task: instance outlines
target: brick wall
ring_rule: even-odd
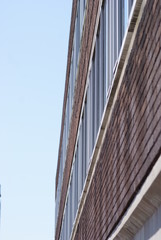
[[[124,77],[112,115],[111,121],[107,130],[104,142],[102,147],[100,156],[92,182],[79,223],[75,239],[99,239],[103,240],[108,238],[109,234],[111,233],[142,185],[161,152],[161,0],[148,0],[140,23],[134,44],[125,73]]]
[[[59,146],[58,159],[56,175],[56,184],[55,189],[57,190],[58,183],[59,171],[60,165],[61,147],[63,139],[64,121],[65,121],[66,103],[67,101],[68,87],[70,72],[71,59],[73,46],[74,31],[75,23],[76,14],[77,6],[77,0],[73,0],[72,11],[71,21],[70,30],[70,34],[68,48],[67,66],[66,73],[66,79],[65,83],[64,98],[63,102],[62,119],[61,125],[60,140]]]
[[[81,52],[79,66],[79,70],[77,78],[77,83],[76,83],[74,100],[73,111],[71,119],[71,126],[69,134],[69,140],[67,148],[67,152],[66,161],[63,179],[60,204],[58,220],[56,228],[55,239],[59,239],[64,208],[68,185],[70,175],[70,171],[72,164],[73,156],[74,152],[77,133],[80,115],[83,99],[85,87],[88,68],[90,56],[91,49],[93,40],[93,36],[95,27],[95,23],[98,9],[99,0],[89,0],[88,3],[87,12],[87,16],[85,20],[84,32],[83,33],[81,45]],[[61,147],[62,139],[62,130],[61,133],[60,145]],[[57,178],[58,178],[59,163],[58,161]],[[71,21],[75,21],[75,17],[73,17]],[[70,55],[72,49],[70,49],[68,54]],[[64,107],[65,105],[63,105],[63,113],[64,111]],[[64,120],[62,120],[62,128],[63,126],[63,122]],[[69,74],[68,69],[67,71],[68,76]],[[75,8],[73,8],[73,11],[75,11]],[[69,65],[69,58],[68,60],[68,65]],[[63,119],[64,119],[64,113],[63,115]],[[68,67],[67,65],[67,69],[69,68],[69,66]],[[60,155],[59,158],[60,160]],[[65,100],[64,103],[65,104]]]

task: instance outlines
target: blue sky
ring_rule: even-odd
[[[59,141],[65,78],[66,72],[67,53],[71,12],[72,0],[67,1],[65,0],[58,1],[54,0],[0,0],[0,180],[2,196],[1,222],[0,235],[0,240],[33,240],[37,239],[42,240],[49,240],[54,239],[54,198],[55,176]]]

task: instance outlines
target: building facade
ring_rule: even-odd
[[[161,239],[161,0],[73,0],[68,55],[65,87],[60,140],[56,179],[55,240],[116,239]]]

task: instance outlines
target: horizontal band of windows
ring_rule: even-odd
[[[117,65],[117,59],[119,55],[124,35],[126,30],[130,11],[133,1],[129,0],[116,0],[112,1],[104,1],[102,6],[98,28],[90,73],[88,81],[89,83],[85,99],[85,101],[79,126],[79,134],[74,156],[69,189],[66,200],[66,206],[64,210],[64,217],[61,232],[61,239],[70,239],[70,235],[72,231],[72,227],[76,216],[79,203],[90,162],[90,158],[92,154],[96,139],[101,120],[109,90],[110,89]],[[67,219],[71,221],[66,225]]]

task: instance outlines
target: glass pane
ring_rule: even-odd
[[[128,21],[128,0],[124,0],[124,32],[125,32],[127,27]]]

